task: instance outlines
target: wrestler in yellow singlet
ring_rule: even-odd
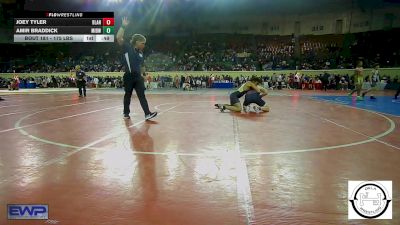
[[[355,71],[354,80],[354,84],[355,88],[347,95],[352,96],[353,92],[357,92],[357,100],[363,100],[362,96],[361,95],[362,86],[364,81],[363,72],[363,63],[362,61],[358,61],[357,64]]]
[[[230,104],[215,104],[215,106],[223,112],[226,109],[236,112],[240,112],[242,111],[242,107],[239,98],[240,98],[246,94],[249,90],[255,90],[256,92],[265,94],[267,93],[265,89],[263,88],[258,87],[258,85],[262,84],[262,82],[261,78],[253,77],[251,79],[242,85],[240,87],[238,90],[230,94]]]

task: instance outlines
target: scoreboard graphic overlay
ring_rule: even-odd
[[[22,16],[14,19],[14,42],[114,42],[114,12],[25,12]]]

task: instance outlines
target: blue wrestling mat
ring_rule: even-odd
[[[353,107],[365,109],[373,111],[392,115],[396,116],[400,116],[400,99],[394,100],[392,96],[376,96],[377,99],[375,100],[370,99],[369,96],[365,96],[364,101],[357,101],[355,96],[350,97],[348,96],[312,96],[313,99],[326,101],[339,104],[351,106]]]

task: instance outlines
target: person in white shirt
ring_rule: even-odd
[[[93,79],[95,86],[95,88],[98,88],[99,79],[96,77]]]
[[[366,91],[362,93],[362,97],[364,97],[367,93],[372,92],[370,96],[370,99],[376,99],[373,94],[376,89],[377,91],[377,86],[380,81],[379,72],[379,65],[377,64],[375,64],[374,68],[371,73],[368,79],[369,79],[370,84],[370,88],[366,90]]]

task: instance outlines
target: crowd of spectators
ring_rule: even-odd
[[[327,88],[334,89],[349,89],[352,85],[351,74],[340,76],[336,74],[323,74],[313,77],[302,74],[302,70],[354,69],[354,60],[361,57],[364,62],[364,67],[370,67],[376,62],[382,67],[393,67],[400,66],[400,44],[395,37],[400,31],[395,29],[390,31],[380,31],[357,34],[306,36],[297,37],[291,36],[219,35],[204,35],[191,38],[155,37],[148,37],[148,45],[145,52],[145,68],[149,73],[146,79],[148,89],[159,87],[169,87],[184,88],[188,90],[211,87],[213,82],[229,82],[237,86],[250,78],[244,75],[233,78],[227,75],[213,75],[213,71],[277,71],[271,76],[263,76],[264,84],[272,88],[290,88],[313,89]],[[29,83],[35,83],[37,87],[49,88],[76,87],[72,69],[78,64],[88,75],[86,84],[90,87],[122,87],[122,79],[118,75],[112,76],[96,76],[93,72],[124,72],[120,58],[121,52],[117,45],[113,44],[96,45],[96,43],[77,44],[73,46],[66,44],[33,45],[19,46],[7,45],[5,51],[10,52],[9,58],[0,58],[0,73],[42,73],[55,74],[59,72],[67,72],[68,76],[56,76],[58,75],[27,77],[26,75],[18,79],[12,78],[0,78],[0,88],[17,89],[16,82],[25,87]],[[152,71],[188,71],[209,71],[210,76],[184,76],[178,77],[173,75],[162,77],[151,77]],[[283,74],[278,71],[288,69],[300,71],[292,74]]]
[[[299,72],[286,74],[282,73],[274,73],[271,75],[264,75],[259,77],[264,81],[263,86],[272,89],[286,89],[319,90],[346,90],[354,88],[354,82],[351,74],[347,74],[343,75],[327,73],[327,72],[312,76]],[[174,88],[186,90],[195,90],[201,88],[212,88],[214,83],[232,83],[232,87],[238,87],[250,79],[252,75],[241,75],[233,77],[229,75],[218,74],[202,75],[180,75],[168,74],[164,76],[152,76],[150,72],[144,78],[147,90],[151,90],[155,88]],[[10,90],[18,89],[18,87],[28,87],[28,83],[34,83],[36,88],[75,88],[76,84],[74,76],[71,73],[71,76],[39,76],[35,77],[25,76],[20,78],[17,74],[11,78],[4,78],[0,77],[0,88],[7,88]],[[87,87],[92,88],[123,88],[122,76],[93,76],[89,74],[85,77]],[[398,77],[392,80],[389,76],[382,75],[381,80],[384,84],[398,83]]]
[[[14,90],[19,88],[17,87],[28,87],[28,83],[34,83],[36,88],[72,88],[76,87],[76,82],[74,76],[35,76],[37,77],[24,76],[22,77],[16,76],[8,78],[4,78],[0,77],[0,88],[7,88],[10,90]],[[87,76],[86,78],[87,82],[86,83],[88,87],[97,88],[123,88],[122,77],[118,76],[109,76],[105,77],[99,76]]]
[[[291,36],[259,36],[251,35],[238,37],[234,35],[214,36],[205,36],[189,38],[157,37],[149,37],[145,54],[147,71],[260,71],[294,69],[302,70],[317,69],[331,69],[354,68],[354,61],[360,57],[363,57],[365,67],[378,63],[383,67],[395,67],[400,65],[400,45],[394,37],[398,34],[398,29],[388,32],[380,31],[349,35],[328,35],[295,37]],[[0,62],[0,72],[9,73],[15,70],[20,73],[42,73],[67,72],[76,65],[81,65],[88,72],[119,72],[124,70],[120,60],[120,50],[117,45],[102,46],[91,43],[90,49],[85,44],[72,46],[58,45],[51,45],[47,47],[39,47],[31,46],[26,49],[15,50],[13,56]]]

